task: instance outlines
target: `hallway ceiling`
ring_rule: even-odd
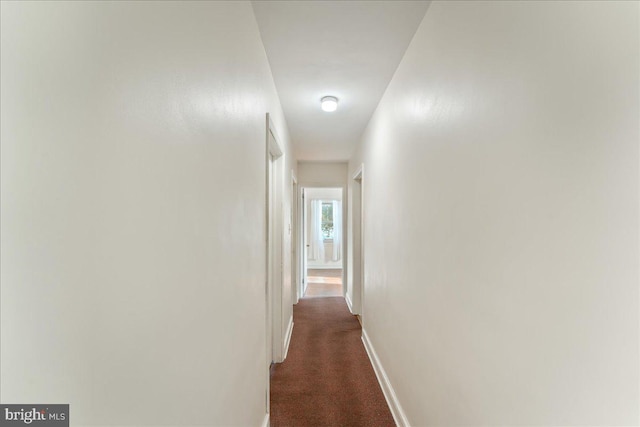
[[[403,56],[429,5],[429,1],[253,1],[253,7],[298,160],[311,160],[324,161],[349,159],[367,124]],[[339,97],[338,111],[332,113],[322,112],[319,99],[326,94]]]

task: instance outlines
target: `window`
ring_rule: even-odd
[[[333,202],[322,202],[322,211],[321,226],[323,234],[323,239],[328,240],[333,238]]]

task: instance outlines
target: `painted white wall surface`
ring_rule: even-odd
[[[365,272],[364,325],[410,425],[421,426],[561,426],[639,426],[639,295],[638,288],[639,184],[639,2],[504,2],[436,2],[432,3],[363,137],[361,152],[350,161],[350,174],[365,162]]]
[[[342,202],[342,188],[307,188],[305,198],[307,217],[306,226],[307,224],[307,230],[305,232],[309,243],[311,240],[309,228],[311,222],[311,208],[310,204],[312,199],[319,199],[325,201],[332,201],[334,200]],[[322,260],[316,260],[311,258],[309,253],[307,267],[309,268],[328,268],[337,269],[342,268],[342,259],[335,261],[332,260],[333,250],[333,245],[332,241],[325,241],[324,245],[325,253],[325,258]]]
[[[348,162],[298,162],[298,166],[297,170],[299,183],[300,186],[315,187],[342,187],[347,185],[347,178]]]
[[[192,425],[259,426],[265,417],[265,112],[270,112],[286,151],[288,172],[292,167],[287,130],[250,2],[1,2],[1,339],[0,392],[3,403],[70,403],[72,425],[99,426]],[[286,287],[290,286],[290,250],[285,250]],[[284,211],[288,212],[290,190],[287,184]]]
[[[319,199],[328,201],[333,200],[342,201],[342,188],[307,188],[306,191],[307,201],[314,199]]]

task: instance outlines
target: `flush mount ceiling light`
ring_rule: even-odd
[[[332,96],[324,96],[321,100],[321,107],[323,111],[330,112],[336,111],[338,103],[338,99],[336,97]]]

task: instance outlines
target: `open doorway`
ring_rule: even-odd
[[[304,188],[303,193],[303,204],[304,242],[305,250],[303,287],[301,295],[306,298],[315,297],[344,296],[343,265],[344,261],[343,202],[343,188]]]
[[[266,119],[266,188],[266,275],[265,288],[266,364],[266,396],[266,413],[270,411],[269,401],[270,393],[270,369],[272,364],[282,362],[286,352],[282,334],[283,270],[284,225],[282,208],[283,204],[284,154],[269,114],[267,112]]]
[[[354,174],[350,196],[352,201],[351,210],[351,233],[352,237],[351,244],[352,262],[350,266],[351,283],[345,297],[348,305],[352,313],[361,317],[363,313],[364,285],[364,223],[363,186],[364,164]]]

